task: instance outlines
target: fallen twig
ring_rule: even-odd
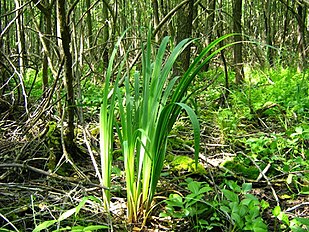
[[[84,179],[81,179],[73,177],[67,177],[59,175],[55,173],[51,173],[47,171],[42,170],[26,164],[14,163],[3,163],[5,164],[0,164],[0,168],[8,168],[12,167],[25,168],[32,171],[36,172],[40,174],[48,176],[52,178],[65,181],[82,184],[86,184],[91,186],[98,187],[108,190],[108,188],[104,186],[93,183]]]

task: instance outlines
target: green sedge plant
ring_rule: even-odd
[[[185,40],[176,46],[164,63],[166,48],[169,41],[168,37],[164,38],[153,61],[153,52],[151,44],[150,32],[146,46],[142,51],[142,70],[141,75],[137,72],[135,72],[132,86],[128,75],[125,80],[125,94],[121,94],[119,89],[117,89],[117,97],[119,105],[120,121],[121,126],[118,131],[124,157],[124,163],[126,179],[127,195],[127,214],[129,222],[136,221],[141,214],[146,213],[143,218],[147,218],[147,213],[149,212],[156,187],[163,165],[166,148],[166,139],[172,125],[169,125],[170,121],[168,112],[173,108],[180,112],[177,107],[182,107],[187,111],[194,126],[195,134],[196,156],[198,155],[199,135],[199,127],[197,118],[192,109],[179,101],[176,108],[176,101],[169,102],[173,87],[178,78],[174,78],[168,83],[168,79],[170,75],[175,61],[184,48],[189,45],[189,40]]]
[[[187,91],[192,81],[207,62],[229,44],[210,53],[210,51],[223,40],[232,35],[227,35],[220,38],[211,43],[193,62],[183,76],[171,78],[173,66],[180,53],[194,41],[190,39],[182,40],[167,56],[167,49],[170,39],[165,36],[157,51],[153,49],[151,41],[151,33],[149,32],[146,45],[142,49],[142,63],[141,72],[135,71],[133,78],[127,73],[124,80],[124,90],[120,89],[116,79],[110,103],[107,96],[109,88],[106,84],[100,117],[101,138],[101,161],[102,177],[102,185],[110,188],[110,183],[112,159],[112,142],[113,124],[116,127],[124,158],[124,162],[127,196],[127,218],[129,222],[137,222],[140,217],[146,220],[153,205],[153,200],[164,163],[168,136],[182,109],[186,111],[192,123],[194,134],[195,164],[198,165],[198,160],[200,137],[200,128],[196,114],[186,103],[190,96]],[[105,190],[104,201],[109,201],[110,196],[109,190]],[[112,114],[117,111],[119,123],[112,122],[116,116]],[[110,72],[113,65],[113,58],[109,63]],[[110,76],[108,76],[105,83],[110,82]]]
[[[113,72],[113,66],[114,62],[121,40],[125,34],[124,32],[115,45],[115,46],[111,55],[106,73],[105,83],[99,119],[100,141],[100,153],[101,169],[100,173],[98,166],[94,161],[94,165],[101,185],[104,187],[103,192],[103,203],[104,207],[108,212],[110,203],[110,197],[111,177],[113,153],[113,134],[114,114],[116,102],[116,95],[112,94],[110,98],[109,94],[114,92],[114,90],[110,91],[110,83],[112,78]],[[125,60],[125,58],[120,65],[118,74],[115,83],[116,88],[118,83]]]

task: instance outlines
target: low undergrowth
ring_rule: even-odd
[[[58,159],[61,157],[59,125],[55,122],[52,133],[39,134],[44,124],[33,128],[39,136],[33,138],[30,142],[24,138],[8,147],[0,145],[1,157],[1,176],[0,191],[1,195],[0,204],[1,231],[34,231],[62,231],[135,231],[139,230],[178,231],[309,231],[309,209],[308,205],[309,183],[309,125],[309,98],[308,73],[298,73],[293,69],[246,69],[246,80],[242,86],[231,86],[227,100],[223,105],[221,100],[222,94],[226,91],[223,87],[223,76],[211,72],[201,74],[195,82],[196,87],[201,87],[214,76],[219,76],[207,90],[197,91],[193,100],[188,102],[192,109],[196,109],[201,126],[201,144],[198,170],[194,164],[194,142],[188,118],[185,114],[180,114],[169,136],[167,147],[167,159],[164,164],[148,223],[142,229],[140,224],[128,224],[124,219],[126,211],[126,202],[125,176],[122,153],[119,149],[119,138],[115,138],[111,171],[110,212],[106,213],[103,209],[101,190],[90,159],[82,130],[77,130],[77,138],[82,158],[75,163],[88,181],[81,182],[74,170],[58,172],[46,178],[47,173],[37,171],[52,169],[49,165],[51,161],[50,154],[55,153]],[[99,160],[98,119],[100,101],[92,93],[98,86],[86,81],[81,105],[87,112],[85,116],[89,131],[88,139],[95,159]],[[24,165],[22,170],[19,166],[4,166],[15,161],[15,154],[24,151],[18,158]],[[0,140],[1,145],[7,143],[9,136],[4,137],[8,132],[2,126],[3,136]],[[33,86],[32,93],[39,94],[40,86]],[[233,74],[229,77],[232,84]]]

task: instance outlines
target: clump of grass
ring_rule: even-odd
[[[216,40],[201,52],[182,77],[171,77],[173,65],[181,52],[193,42],[189,39],[182,40],[167,56],[167,49],[170,39],[165,37],[157,51],[151,45],[151,33],[149,32],[147,43],[142,49],[142,64],[141,71],[135,70],[132,81],[128,73],[125,77],[123,90],[118,87],[119,75],[114,85],[112,97],[108,100],[109,87],[107,83],[104,92],[100,115],[101,173],[101,184],[108,188],[103,192],[103,199],[108,210],[110,195],[109,191],[111,175],[113,132],[113,124],[116,127],[123,153],[127,195],[127,216],[129,222],[138,222],[140,217],[145,221],[151,210],[154,196],[163,166],[166,151],[168,135],[182,110],[186,111],[191,121],[194,133],[195,165],[197,166],[198,160],[200,137],[200,128],[196,113],[185,103],[190,97],[187,91],[193,80],[207,62],[216,54],[229,45],[209,53],[219,42],[232,35],[224,36]],[[106,83],[110,81],[114,56],[117,49],[115,49],[110,61],[107,72]],[[114,111],[119,115],[120,123],[114,123]]]

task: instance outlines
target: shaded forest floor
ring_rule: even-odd
[[[193,163],[193,140],[189,122],[185,114],[180,117],[169,138],[167,158],[155,199],[155,203],[147,224],[142,230],[149,231],[244,231],[249,224],[255,225],[251,231],[257,231],[258,223],[265,223],[270,231],[304,231],[308,230],[309,204],[309,160],[309,105],[308,76],[297,74],[292,70],[269,71],[266,73],[251,72],[251,81],[240,88],[232,87],[229,93],[228,100],[223,103],[225,90],[220,84],[220,78],[208,89],[196,94],[196,99],[189,104],[199,112],[201,127],[201,137],[200,166],[195,170]],[[111,212],[108,216],[100,204],[101,192],[89,154],[89,144],[98,160],[98,106],[86,106],[85,111],[85,126],[78,125],[76,131],[76,146],[74,157],[63,157],[60,119],[51,112],[47,113],[33,124],[31,120],[23,121],[18,108],[13,111],[2,113],[0,143],[0,231],[31,231],[40,223],[56,219],[85,200],[85,204],[78,213],[67,216],[49,231],[81,231],[91,225],[98,225],[118,231],[140,230],[140,224],[132,225],[126,223],[124,177],[121,153],[114,153]],[[246,225],[241,225],[235,214],[242,216],[234,209],[247,211],[241,219]],[[255,210],[257,214],[250,219],[246,216]],[[196,86],[205,84],[202,79],[195,82]],[[91,96],[95,90],[93,86],[87,94]],[[200,192],[193,195],[195,186]],[[85,97],[85,104],[93,100]],[[246,204],[249,200],[254,205]]]

